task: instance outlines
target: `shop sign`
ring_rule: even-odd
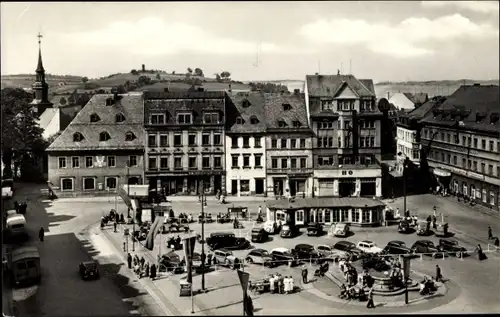
[[[353,175],[353,171],[351,170],[345,171],[347,170],[343,170],[342,173],[343,176],[349,175],[351,176]]]

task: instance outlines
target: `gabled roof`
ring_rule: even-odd
[[[500,87],[496,85],[464,85],[459,88],[451,95],[436,109],[424,117],[421,121],[427,125],[434,125],[455,126],[459,120],[464,123],[459,127],[462,129],[498,133],[500,132],[500,120],[493,123],[490,121],[492,117],[500,113],[499,104],[500,106]]]
[[[37,121],[39,125],[40,128],[45,129],[49,126],[50,123],[54,118],[59,110],[58,108],[47,108],[40,116]]]
[[[352,75],[307,75],[306,78],[308,92],[309,96],[318,97],[334,97],[339,88],[345,82],[355,93],[361,97],[375,97],[375,92],[373,82],[371,79],[359,79],[359,80]]]
[[[237,133],[257,133],[266,131],[266,120],[264,107],[265,101],[263,93],[259,92],[254,92],[250,93],[234,93],[228,95],[232,105],[225,105],[228,110],[227,119],[228,132]],[[235,121],[239,117],[243,119],[243,124],[239,124]],[[252,125],[252,117],[257,119],[258,123]],[[244,105],[245,99],[249,104],[246,108]],[[233,111],[229,111],[230,107],[234,109]]]
[[[436,97],[426,102],[422,105],[419,107],[414,109],[408,113],[408,116],[415,119],[420,120],[423,118],[430,112],[435,108],[439,106],[440,104],[446,100],[446,98],[444,97]]]
[[[266,122],[267,128],[288,130],[293,129],[297,130],[298,129],[307,131],[310,130],[308,123],[308,119],[304,94],[298,94],[264,93],[265,111]],[[279,121],[284,121],[286,124],[286,128],[279,127]],[[284,110],[283,104],[289,104],[292,108],[289,110]],[[295,129],[294,125],[294,121],[300,122],[300,127]]]
[[[104,150],[119,149],[143,149],[143,143],[144,134],[143,123],[143,98],[142,94],[134,93],[118,95],[121,98],[112,105],[106,105],[106,100],[114,98],[112,94],[96,94],[90,100],[61,134],[49,147],[46,151],[62,151],[95,150],[100,149]],[[99,142],[99,134],[104,131],[110,134],[110,140],[103,142]],[[132,141],[125,141],[125,134],[130,131],[137,137]],[[73,142],[73,135],[78,132],[85,138],[79,142]],[[125,117],[125,121],[120,123],[115,123],[116,115],[122,113]],[[98,122],[90,122],[90,116],[95,113],[101,118]]]
[[[412,103],[417,104],[421,104],[425,103],[428,99],[428,97],[427,93],[417,93],[413,94],[408,92],[403,93]]]

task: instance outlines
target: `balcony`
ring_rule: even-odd
[[[294,175],[303,174],[309,174],[313,173],[313,169],[311,168],[272,168],[267,170],[267,173],[272,174],[285,174],[290,175],[290,174]]]

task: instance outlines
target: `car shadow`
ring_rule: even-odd
[[[416,229],[411,227],[407,229],[406,232],[402,232],[398,231],[398,233],[405,235],[409,235],[415,233],[416,231]]]

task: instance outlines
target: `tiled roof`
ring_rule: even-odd
[[[195,91],[179,91],[163,92],[145,91],[144,93],[145,99],[208,99],[225,98],[225,91],[201,91],[203,92]]]
[[[56,114],[59,110],[60,109],[54,108],[47,108],[40,116],[38,120],[37,119],[40,128],[45,129],[47,128],[50,123],[53,119]]]
[[[226,123],[228,128],[228,132],[233,133],[257,133],[266,131],[266,120],[264,107],[265,105],[265,99],[263,93],[258,92],[246,93],[234,93],[228,95],[231,101],[230,103],[226,104]],[[256,118],[259,122],[252,124],[252,118]],[[243,123],[241,124],[237,123],[237,118],[241,118]]]
[[[458,127],[462,129],[469,129],[479,131],[500,133],[500,120],[498,120],[498,116],[500,112],[500,87],[495,85],[486,85],[476,86],[464,85],[459,88],[451,95],[447,97],[446,101],[422,119],[422,122],[428,125],[436,124],[437,125],[455,126],[459,120],[464,123]],[[491,119],[496,117],[497,120],[492,123]]]
[[[299,130],[309,131],[308,119],[304,94],[299,94],[263,93],[265,105],[265,115],[267,128],[276,129],[283,129],[284,131],[294,129],[294,130],[301,129]],[[287,126],[283,128],[279,126],[279,121],[284,121]],[[294,124],[295,120],[296,121],[300,122],[300,127],[295,129]],[[284,104],[288,104],[291,106],[289,110],[284,110]]]
[[[417,93],[413,94],[408,92],[404,92],[406,93],[403,93],[412,103],[417,104],[421,104],[425,103],[428,99],[428,97],[427,93]]]
[[[143,148],[144,137],[143,120],[143,95],[136,93],[118,95],[120,99],[112,105],[106,105],[106,100],[114,98],[112,94],[98,94],[94,95],[57,139],[49,146],[48,151],[64,151],[95,150],[100,149],[104,150],[119,149],[139,149]],[[103,142],[98,141],[100,133],[105,131],[109,133],[111,138],[107,141]],[[73,142],[73,135],[77,132],[81,133],[85,139],[79,142]],[[130,131],[135,135],[134,141],[125,141],[125,134]],[[119,123],[115,123],[116,115],[120,113],[124,115],[126,121]],[[97,122],[90,122],[90,116],[95,113],[101,119]]]
[[[375,97],[375,93],[373,80],[369,79],[357,79],[352,75],[307,75],[306,78],[308,92],[309,96],[318,97],[333,97],[340,87],[344,82],[355,92],[361,97]]]
[[[426,116],[430,111],[436,107],[438,107],[446,98],[442,97],[444,100],[440,100],[441,96],[438,98],[434,98],[426,102],[419,107],[412,110],[408,113],[408,116],[414,118],[418,120],[420,120]]]
[[[266,207],[274,209],[291,209],[314,208],[342,207],[351,207],[355,208],[384,206],[385,204],[378,200],[361,197],[346,197],[344,198],[314,198],[296,199],[290,203],[287,199],[277,200],[271,200],[266,203]]]

